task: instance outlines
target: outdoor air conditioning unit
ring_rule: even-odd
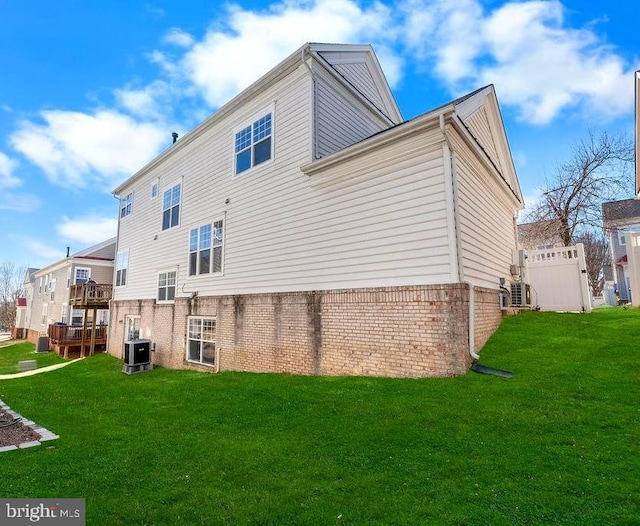
[[[517,282],[511,282],[511,307],[527,307],[531,306],[531,296],[530,285],[521,281]]]
[[[137,339],[135,340],[130,340],[125,342],[124,351],[124,363],[123,372],[129,374],[148,370],[152,370],[151,357],[152,344],[150,340],[146,339]]]

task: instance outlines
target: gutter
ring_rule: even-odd
[[[454,226],[456,242],[456,256],[459,281],[468,285],[468,303],[469,307],[468,318],[468,353],[474,361],[478,361],[480,357],[475,351],[475,301],[474,284],[470,281],[464,279],[464,268],[462,262],[462,253],[461,238],[458,226],[460,224],[459,209],[457,205],[458,192],[456,172],[455,154],[446,131],[444,114],[439,114],[439,127],[449,152],[451,180],[452,185],[454,212]]]

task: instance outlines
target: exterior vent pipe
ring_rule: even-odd
[[[172,132],[172,134],[173,144],[175,144],[179,136],[177,132]]]

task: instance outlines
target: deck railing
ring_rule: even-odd
[[[84,328],[81,326],[72,326],[61,324],[55,324],[48,327],[48,335],[51,343],[74,342],[83,342],[83,332]],[[95,341],[100,342],[106,342],[108,325],[101,324],[96,326]],[[84,336],[84,342],[91,342],[92,331],[92,327],[87,327]]]
[[[86,283],[79,285],[72,285],[70,288],[70,292],[69,301],[72,306],[85,306],[89,307],[98,306],[107,306],[112,297],[112,285],[108,284]]]

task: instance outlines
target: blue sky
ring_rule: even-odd
[[[640,69],[637,9],[629,2],[606,2],[586,0],[505,2],[496,0],[419,0],[364,2],[349,0],[219,2],[199,0],[188,1],[0,0],[0,260],[39,268],[64,257],[67,245],[75,252],[116,234],[117,202],[110,191],[171,144],[171,132],[186,133],[240,91],[306,42],[372,43],[406,120],[487,84],[495,85],[522,190],[529,202],[535,199],[537,188],[565,157],[573,144],[590,131],[633,134],[633,71]]]

